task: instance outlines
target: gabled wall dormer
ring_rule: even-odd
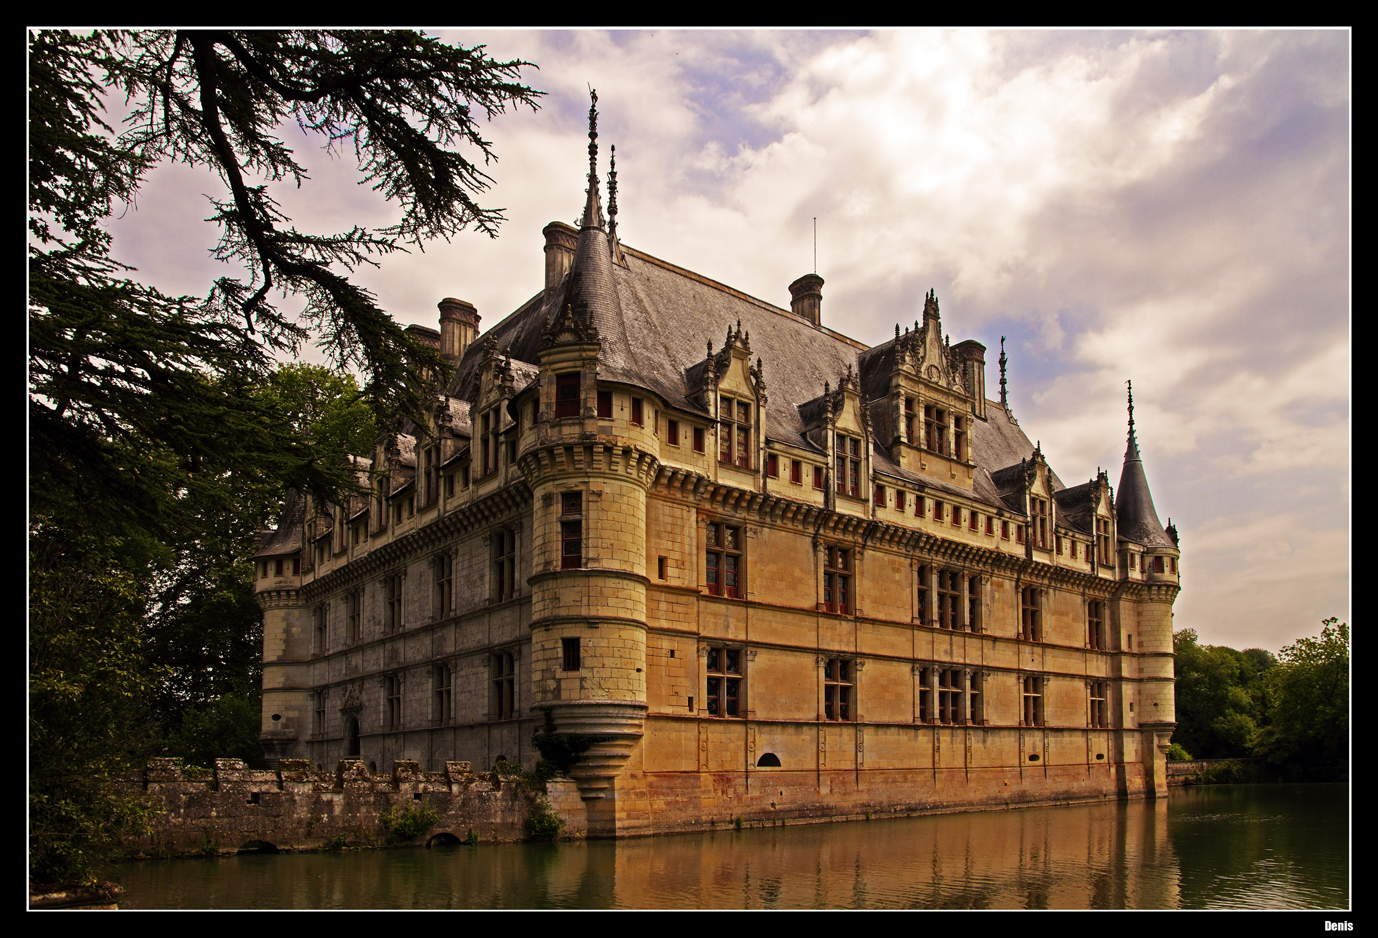
[[[976,399],[978,371],[983,384],[983,370],[959,360],[942,333],[937,296],[930,290],[925,299],[923,324],[896,335],[894,360],[891,368],[888,413],[891,423],[888,432],[894,457],[902,468],[969,489],[973,486],[975,466],[972,450],[972,422],[978,410]]]
[[[503,448],[503,433],[514,424],[507,405],[516,394],[511,364],[506,354],[499,354],[496,341],[490,336],[486,342],[469,403],[472,425],[472,467],[474,485],[479,486],[494,480],[505,482],[515,469],[514,462]]]
[[[850,365],[835,391],[826,381],[823,395],[800,406],[807,439],[826,453],[827,465],[824,494],[825,504],[829,509],[868,515],[872,514],[872,428],[869,408],[863,405],[858,377]]]
[[[720,480],[754,486],[765,471],[764,410],[768,400],[761,359],[752,366],[750,338],[738,322],[735,329],[729,326],[723,347],[715,353],[710,339],[705,360],[688,372],[693,383],[688,397],[708,412],[715,425],[714,443]]]

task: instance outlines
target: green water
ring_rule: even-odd
[[[1176,791],[1166,801],[1099,804],[709,833],[627,841],[241,856],[209,860],[148,861],[120,866],[113,876],[127,889],[122,908],[473,909],[641,908],[768,909],[1344,909],[1350,907],[1349,786],[1225,786]]]

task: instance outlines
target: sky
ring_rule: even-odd
[[[1334,616],[1350,621],[1351,37],[1347,31],[427,31],[459,45],[484,44],[493,58],[531,61],[522,80],[545,93],[539,111],[506,112],[483,127],[498,157],[482,205],[506,209],[497,240],[473,232],[389,258],[358,277],[400,321],[438,327],[437,301],[450,295],[474,302],[487,329],[541,289],[545,223],[577,221],[585,193],[588,87],[598,90],[600,170],[606,174],[608,145],[617,145],[619,234],[624,243],[788,309],[788,283],[814,269],[823,277],[823,323],[873,346],[921,317],[925,291],[935,289],[952,343],[975,337],[987,347],[987,395],[997,399],[999,342],[1005,336],[1012,412],[1068,486],[1106,469],[1117,486],[1126,443],[1126,381],[1133,380],[1136,430],[1158,515],[1181,532],[1183,590],[1175,605],[1175,628],[1195,628],[1203,643],[1277,650]],[[112,221],[113,254],[165,291],[204,295],[214,277],[237,274],[209,258],[217,237],[206,200],[225,191],[216,176],[181,165],[152,171],[131,208]],[[394,222],[399,213],[359,181],[358,168],[293,130],[283,132],[312,177],[299,191],[279,183],[273,192],[301,230],[323,233]]]

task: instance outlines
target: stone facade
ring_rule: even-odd
[[[573,770],[594,837],[690,829],[741,817],[754,822],[1162,794],[1173,713],[1172,610],[1180,575],[1176,532],[1157,521],[1132,426],[1117,500],[1106,473],[1068,488],[1009,412],[1001,353],[1000,400],[986,399],[985,346],[946,340],[936,295],[923,297],[922,317],[874,349],[824,326],[821,278],[811,273],[791,285],[791,309],[778,308],[622,244],[602,213],[594,146],[581,227],[546,226],[544,289],[482,336],[471,304],[442,300],[439,332],[412,327],[455,363],[454,379],[437,391],[432,422],[384,438],[358,466],[362,493],[345,505],[293,504],[259,551],[257,590],[265,611],[263,743],[271,759],[413,761],[436,769],[455,759],[489,767],[501,757],[534,766],[533,732],[544,726],[590,744]]]

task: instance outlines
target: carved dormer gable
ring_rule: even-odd
[[[906,352],[918,374],[926,381],[959,393],[964,393],[960,372],[950,347],[942,334],[938,303],[935,292],[930,290],[925,299],[922,326],[916,321],[913,336],[907,343]]]
[[[766,398],[762,361],[751,364],[749,335],[742,329],[739,321],[735,328],[729,327],[723,347],[715,354],[710,351],[702,369],[695,369],[700,377],[698,400],[717,421],[719,464],[737,469],[761,470],[764,435],[763,415]]]
[[[601,345],[601,340],[596,326],[588,318],[577,315],[571,302],[565,302],[559,313],[548,319],[540,340],[541,350],[562,346],[574,345],[578,346]]]

